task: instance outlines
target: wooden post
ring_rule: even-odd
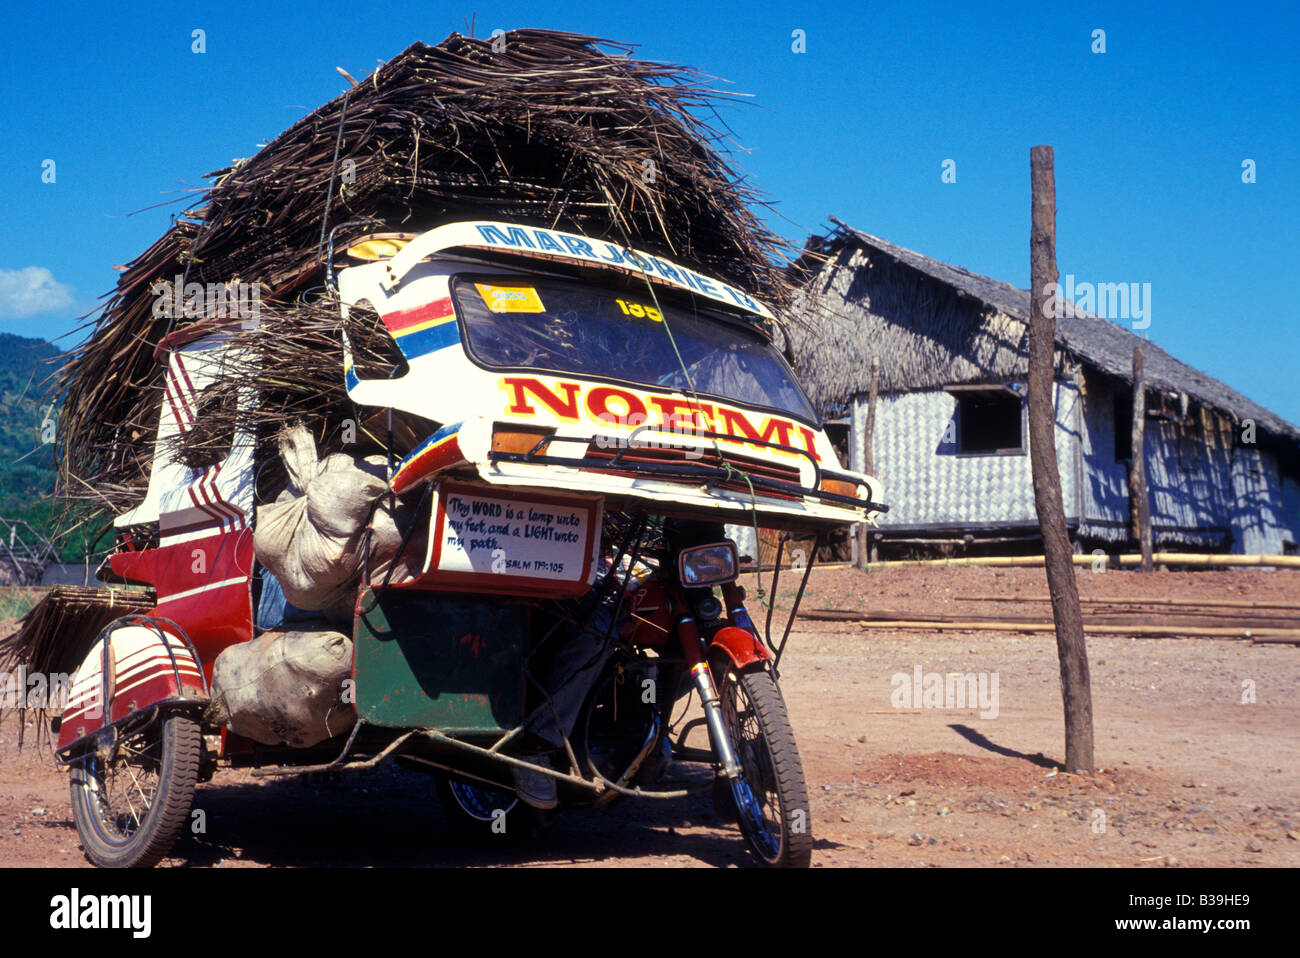
[[[866,421],[863,434],[864,472],[868,475],[874,475],[873,439],[879,383],[879,359],[873,354],[871,362],[871,370]],[[869,525],[863,522],[858,524],[858,544],[857,551],[861,568],[865,568],[867,564],[875,559],[870,542]]]
[[[879,386],[879,361],[877,356],[873,355],[871,362],[871,370],[868,400],[868,406],[864,437],[864,471],[869,475],[873,474],[874,468],[873,439]]]
[[[1153,549],[1150,510],[1145,474],[1145,451],[1144,440],[1145,414],[1145,388],[1143,346],[1139,343],[1133,347],[1133,389],[1131,435],[1131,452],[1128,476],[1132,537],[1138,542],[1142,558],[1140,572],[1151,572],[1153,567],[1152,554]]]
[[[1046,569],[1056,631],[1065,721],[1065,768],[1070,771],[1093,775],[1094,757],[1090,678],[1080,604],[1065,520],[1055,446],[1054,359],[1055,305],[1047,287],[1056,285],[1054,153],[1050,145],[1031,148],[1032,219],[1031,234],[1031,314],[1029,326],[1029,364],[1028,387],[1030,456],[1036,507],[1044,545]]]

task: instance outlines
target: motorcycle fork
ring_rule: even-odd
[[[723,597],[729,620],[732,625],[748,631],[757,637],[758,633],[744,603],[743,593],[735,582],[722,585]]]
[[[677,631],[687,665],[703,702],[706,722],[715,753],[722,765],[725,776],[731,781],[739,777],[741,769],[723,717],[720,698],[705,656],[705,648],[694,619],[689,616],[682,616],[677,622]]]

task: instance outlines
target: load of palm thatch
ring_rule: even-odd
[[[341,95],[294,124],[253,157],[209,175],[214,184],[155,244],[128,266],[83,344],[74,351],[54,384],[65,396],[57,439],[60,496],[115,513],[139,501],[147,478],[166,360],[158,344],[174,329],[206,319],[169,316],[154,308],[160,296],[171,296],[176,277],[188,284],[257,284],[261,329],[242,332],[257,361],[261,421],[301,418],[322,438],[347,405],[340,372],[338,312],[320,294],[326,248],[383,229],[415,233],[458,219],[489,218],[571,230],[641,248],[693,265],[781,308],[790,292],[777,261],[787,245],[763,226],[750,210],[761,199],[725,159],[719,131],[696,116],[731,98],[706,86],[707,78],[691,69],[632,59],[629,46],[568,33],[522,29],[483,41],[454,34],[435,47],[416,43]],[[176,454],[202,461],[218,430],[196,430],[182,438]]]
[[[23,618],[16,630],[0,638],[0,704],[0,725],[11,710],[17,717],[17,744],[23,745],[28,713],[35,713],[38,746],[49,731],[46,718],[61,711],[65,703],[59,695],[69,692],[71,677],[91,649],[102,627],[124,615],[151,610],[155,601],[153,591],[139,588],[96,588],[63,585],[53,587]],[[22,684],[29,677],[41,677],[40,696],[33,702],[29,687]]]

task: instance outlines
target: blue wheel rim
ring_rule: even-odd
[[[743,775],[732,781],[731,786],[736,805],[742,820],[748,823],[747,830],[752,839],[760,848],[761,853],[767,858],[775,859],[780,851],[779,843],[775,841],[768,827],[759,804]]]
[[[461,781],[451,781],[449,785],[451,792],[462,809],[473,818],[487,822],[494,821],[493,812],[500,811],[508,813],[518,801],[517,797],[509,793]]]

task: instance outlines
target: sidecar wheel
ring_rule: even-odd
[[[199,773],[202,744],[199,724],[189,716],[174,714],[157,718],[122,737],[111,762],[95,751],[85,756],[72,768],[70,786],[74,820],[87,858],[99,867],[152,867],[170,851],[187,822]]]
[[[812,841],[807,787],[785,704],[777,685],[769,673],[758,668],[737,674],[731,668],[722,668],[714,671],[725,720],[742,769],[742,775],[730,784],[731,806],[754,856],[765,865],[780,867],[808,867],[811,862]]]
[[[475,782],[438,775],[436,781],[436,791],[440,802],[455,826],[467,834],[482,838],[528,839],[534,837],[547,822],[546,813],[523,802],[512,792],[506,789],[497,789]]]

